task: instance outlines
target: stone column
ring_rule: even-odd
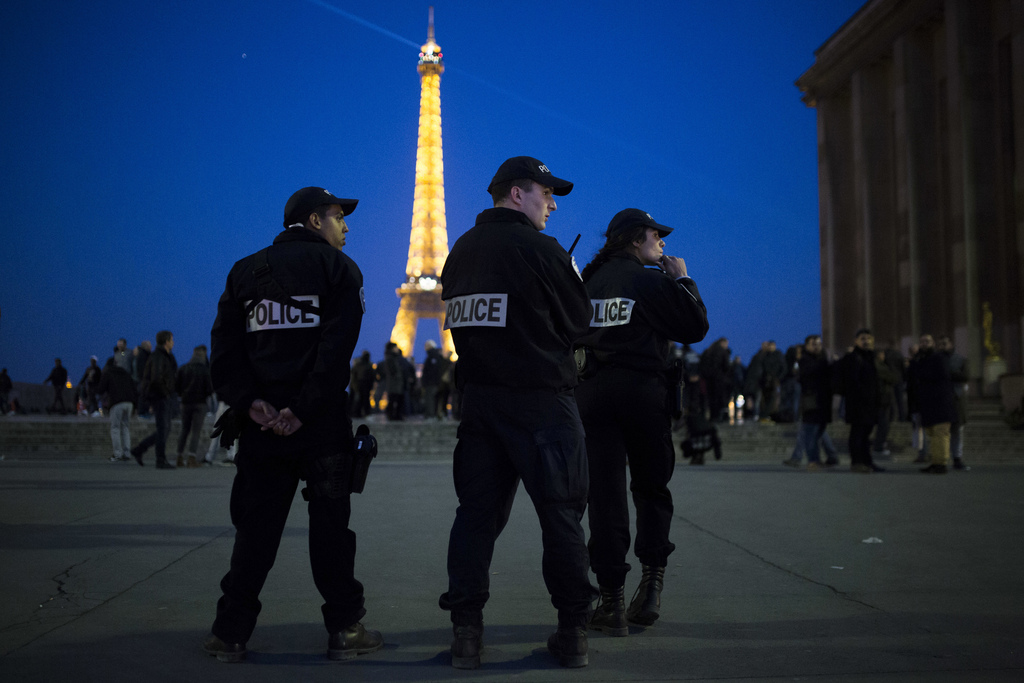
[[[946,0],[947,64],[951,111],[950,126],[951,139],[959,138],[959,182],[952,185],[954,193],[962,196],[962,216],[952,239],[953,310],[954,332],[958,348],[968,359],[974,381],[980,378],[984,357],[980,322],[982,299],[997,294],[998,289],[989,276],[999,276],[989,270],[985,277],[989,282],[988,292],[982,292],[980,268],[992,257],[981,240],[983,231],[996,231],[993,130],[994,126],[991,23],[991,6],[989,0]],[[1006,306],[998,306],[1004,313]],[[1006,324],[1005,318],[997,323]]]
[[[851,104],[849,90],[843,90],[817,102],[824,131],[823,145],[828,167],[828,186],[819,190],[822,201],[828,204],[823,210],[828,221],[822,228],[823,249],[829,259],[822,262],[823,276],[823,324],[832,325],[825,340],[831,350],[838,351],[848,346],[862,315],[858,285],[863,268],[858,242],[853,183],[853,154]],[[826,282],[830,291],[824,291]]]

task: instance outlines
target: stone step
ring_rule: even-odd
[[[111,451],[108,419],[71,416],[19,416],[0,418],[0,457],[108,457]],[[357,420],[354,424],[367,423],[378,442],[379,456],[382,460],[408,461],[415,460],[450,460],[457,440],[458,422],[426,421],[416,418],[398,422],[388,422],[376,415],[367,420]],[[793,424],[749,423],[718,426],[725,460],[775,462],[791,455],[796,439],[797,426]],[[966,424],[964,439],[965,459],[971,462],[1024,462],[1024,430],[1012,430],[1000,420],[976,420]],[[916,455],[911,446],[910,423],[898,422],[892,425],[890,433],[890,449],[897,459],[910,460]],[[841,454],[847,451],[848,426],[839,422],[829,425],[829,434]],[[131,430],[133,443],[137,443],[153,431],[154,425],[151,420],[132,419]],[[168,453],[176,454],[181,421],[173,420],[168,440]],[[199,450],[204,453],[209,445],[208,436],[213,420],[208,417],[204,423]],[[677,446],[685,436],[684,431],[675,431],[672,436]]]

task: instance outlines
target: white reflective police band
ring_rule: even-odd
[[[305,312],[286,304],[268,300],[263,300],[255,305],[246,321],[246,331],[250,332],[317,327],[320,326],[320,316],[316,314]],[[299,301],[308,302],[319,309],[319,295],[300,295],[292,297]],[[244,306],[249,307],[250,302],[246,301]]]
[[[481,293],[450,298],[446,302],[446,311],[444,329],[449,329],[460,327],[482,326],[487,327],[506,327],[507,301],[508,294],[504,293]]]
[[[593,314],[590,327],[606,327],[624,325],[629,324],[635,300],[624,298],[613,298],[611,299],[591,299]]]

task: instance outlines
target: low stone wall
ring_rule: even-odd
[[[109,457],[111,450],[108,419],[72,416],[24,416],[0,418],[0,456],[11,458],[40,457]],[[357,425],[365,421],[378,441],[379,459],[392,461],[451,460],[457,440],[458,423],[417,420],[387,422],[376,416],[368,420],[355,421]],[[795,443],[797,428],[794,424],[747,423],[736,425],[718,425],[725,461],[776,463],[791,455]],[[1024,462],[1024,431],[1014,431],[995,418],[970,422],[965,429],[965,457],[970,462]],[[900,461],[911,460],[916,454],[910,444],[910,424],[898,422],[892,425],[890,440],[892,453]],[[847,453],[848,426],[834,422],[829,428],[829,434],[840,453]],[[154,430],[153,420],[132,419],[131,432],[133,443],[138,443]],[[173,420],[168,440],[168,454],[176,454],[181,421]],[[212,417],[207,416],[203,427],[199,450],[204,453],[209,446],[208,434],[212,426]],[[676,432],[672,436],[677,445],[684,433]]]

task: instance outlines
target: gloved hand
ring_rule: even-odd
[[[236,441],[249,416],[238,413],[229,407],[215,423],[210,436],[213,438],[220,437],[220,443],[221,447],[228,448]]]

